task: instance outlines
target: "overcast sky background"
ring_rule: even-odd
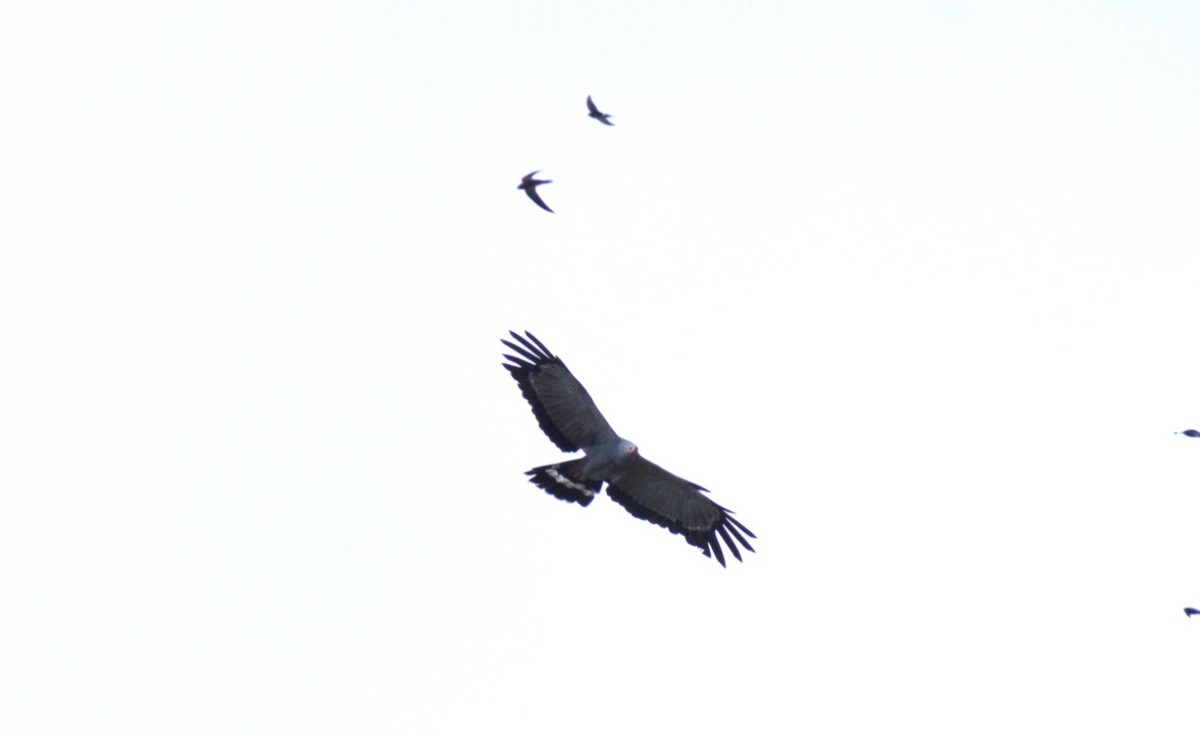
[[[7,731],[478,730],[509,724],[525,730],[1182,730],[1200,721],[1200,622],[1181,611],[1200,602],[1200,443],[1173,433],[1200,424],[1196,295],[1200,276],[1200,5],[1193,3],[646,3],[556,3],[13,3],[0,12],[0,623],[0,728]],[[664,467],[705,486],[759,536],[756,553],[726,569],[603,497],[583,511],[528,485],[522,471],[559,458],[499,362],[507,329],[529,329],[565,360],[618,430]],[[515,188],[532,169],[543,170],[546,214]],[[585,117],[588,93],[617,125],[611,129]]]

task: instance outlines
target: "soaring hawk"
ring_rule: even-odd
[[[754,551],[745,536],[756,537],[752,532],[733,517],[731,512],[706,497],[707,489],[676,476],[641,456],[636,445],[620,437],[610,426],[580,382],[571,373],[564,363],[527,330],[524,336],[509,331],[516,343],[501,339],[515,354],[504,354],[509,363],[504,363],[530,405],[540,427],[553,443],[565,452],[585,451],[583,458],[537,467],[526,472],[531,482],[557,498],[587,506],[607,482],[609,496],[635,517],[663,526],[726,566],[720,539],[737,560],[742,561],[738,546]]]

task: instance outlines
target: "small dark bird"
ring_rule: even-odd
[[[739,561],[743,560],[739,547],[754,551],[747,539],[756,535],[732,516],[732,512],[705,496],[707,489],[675,475],[642,457],[636,445],[620,437],[606,420],[582,384],[570,372],[563,361],[527,330],[523,335],[510,331],[513,341],[501,340],[514,354],[504,354],[509,363],[503,364],[517,383],[544,434],[564,452],[584,451],[584,457],[533,468],[526,472],[532,483],[558,499],[587,506],[606,484],[608,495],[635,517],[664,527],[724,565],[726,549]]]
[[[596,106],[589,94],[587,101],[587,105],[589,112],[589,117],[596,119],[602,123],[609,126],[613,126],[615,125],[608,120],[612,115],[602,113]]]
[[[1200,611],[1194,608],[1188,607],[1184,609],[1185,614],[1189,617],[1196,615],[1200,615]]]
[[[1181,432],[1175,434],[1181,434],[1188,437],[1196,438],[1200,438],[1200,431],[1193,429],[1188,429]]]
[[[537,186],[554,182],[551,180],[539,180],[532,177],[540,171],[536,170],[523,177],[518,189],[524,190],[530,199],[539,206],[550,213],[554,213],[552,209],[542,200],[536,190]]]

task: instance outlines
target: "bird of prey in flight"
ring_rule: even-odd
[[[544,434],[564,452],[584,451],[582,458],[536,467],[526,472],[531,482],[559,499],[587,506],[606,482],[608,495],[635,517],[663,526],[726,566],[721,540],[736,559],[742,560],[738,546],[754,551],[745,537],[756,538],[752,532],[733,517],[731,512],[709,499],[704,488],[671,473],[642,457],[635,444],[620,437],[610,426],[581,383],[573,376],[564,363],[527,330],[524,337],[510,330],[513,341],[501,340],[515,354],[504,354],[509,363],[503,363],[520,388]]]
[[[1200,610],[1193,608],[1189,607],[1184,609],[1185,614],[1189,617],[1200,614]]]
[[[1200,431],[1193,429],[1188,429],[1175,434],[1181,434],[1188,437],[1196,438],[1200,438]]]
[[[539,180],[532,177],[540,171],[535,170],[523,177],[521,183],[517,188],[524,191],[532,201],[545,210],[549,212],[554,213],[552,209],[543,201],[536,190],[537,186],[554,182],[551,180]]]
[[[589,117],[595,118],[602,123],[609,126],[613,126],[615,125],[608,120],[612,115],[602,113],[597,107],[590,96],[587,97],[587,105],[589,112]]]

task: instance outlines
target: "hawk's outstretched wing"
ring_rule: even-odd
[[[723,541],[737,560],[742,559],[735,540],[750,552],[754,551],[744,535],[755,538],[751,531],[731,516],[732,512],[722,507],[703,495],[706,489],[672,474],[659,466],[638,456],[630,466],[608,481],[608,495],[636,517],[655,523],[683,536],[687,542],[704,550],[706,556],[711,554],[724,566],[724,556],[718,537]]]
[[[584,387],[571,373],[560,359],[552,354],[537,338],[526,330],[525,337],[509,331],[517,343],[501,340],[519,356],[506,354],[505,358],[513,363],[503,365],[518,383],[523,395],[529,403],[541,429],[562,451],[571,452],[588,448],[602,442],[611,442],[618,437],[605,419]]]

